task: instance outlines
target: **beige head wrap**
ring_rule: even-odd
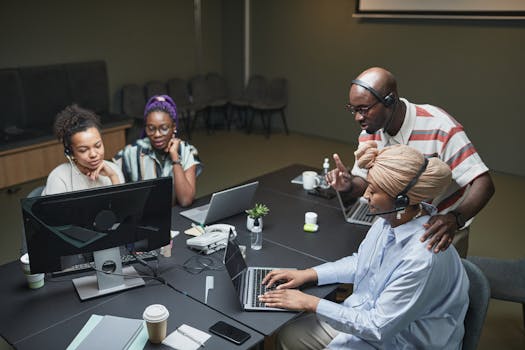
[[[401,192],[416,175],[424,163],[424,156],[418,151],[406,145],[397,145],[386,147],[380,150],[377,149],[377,145],[373,140],[362,144],[355,153],[357,161],[359,167],[368,169],[368,181],[375,184],[389,195],[394,198]],[[428,202],[437,196],[448,186],[451,181],[451,173],[450,169],[444,162],[437,158],[430,158],[426,169],[421,175],[414,186],[409,190],[408,195],[411,205],[419,203],[423,201]]]

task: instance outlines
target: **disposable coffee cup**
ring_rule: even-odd
[[[44,285],[44,279],[45,275],[42,273],[35,274],[31,274],[28,254],[26,252],[20,259],[22,269],[26,277],[26,279],[28,283],[29,288],[33,289],[37,289],[43,287]]]
[[[315,171],[305,171],[302,173],[303,187],[306,190],[311,190],[319,186],[320,182],[318,175]]]
[[[313,212],[306,212],[305,215],[305,224],[317,224],[317,220],[318,216],[317,213]]]
[[[143,318],[146,322],[148,333],[148,337],[150,342],[155,344],[159,344],[166,338],[167,328],[167,320],[169,316],[169,312],[166,307],[160,304],[152,304],[146,308],[143,314]]]

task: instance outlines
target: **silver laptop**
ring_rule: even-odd
[[[371,226],[375,220],[377,216],[369,216],[365,215],[370,212],[369,211],[367,200],[362,197],[358,198],[355,202],[348,204],[346,202],[338,191],[335,191],[343,213],[345,220],[350,223]]]
[[[265,304],[258,300],[258,296],[265,293],[266,287],[260,283],[270,271],[277,269],[289,269],[289,268],[255,267],[247,267],[245,260],[235,239],[229,239],[224,256],[224,263],[239,299],[242,309],[246,311],[289,311],[284,309],[266,307]]]
[[[214,193],[211,198],[209,204],[183,211],[179,214],[201,225],[206,225],[237,214],[249,208],[258,185],[258,181],[235,187]]]

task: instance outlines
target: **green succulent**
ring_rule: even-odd
[[[268,214],[269,212],[269,208],[264,204],[258,204],[256,203],[254,207],[245,211],[249,216],[250,217],[254,219],[262,217]]]

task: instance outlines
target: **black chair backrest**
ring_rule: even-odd
[[[188,85],[184,79],[177,78],[173,78],[167,81],[168,94],[174,101],[179,109],[184,108],[190,104]]]
[[[158,95],[167,95],[167,88],[166,84],[160,81],[149,81],[151,82],[146,83],[145,88],[146,100],[148,100],[152,97]]]
[[[137,119],[142,119],[146,102],[143,90],[138,85],[134,84],[128,84],[123,86],[122,95],[122,110],[124,114],[130,117]]]

